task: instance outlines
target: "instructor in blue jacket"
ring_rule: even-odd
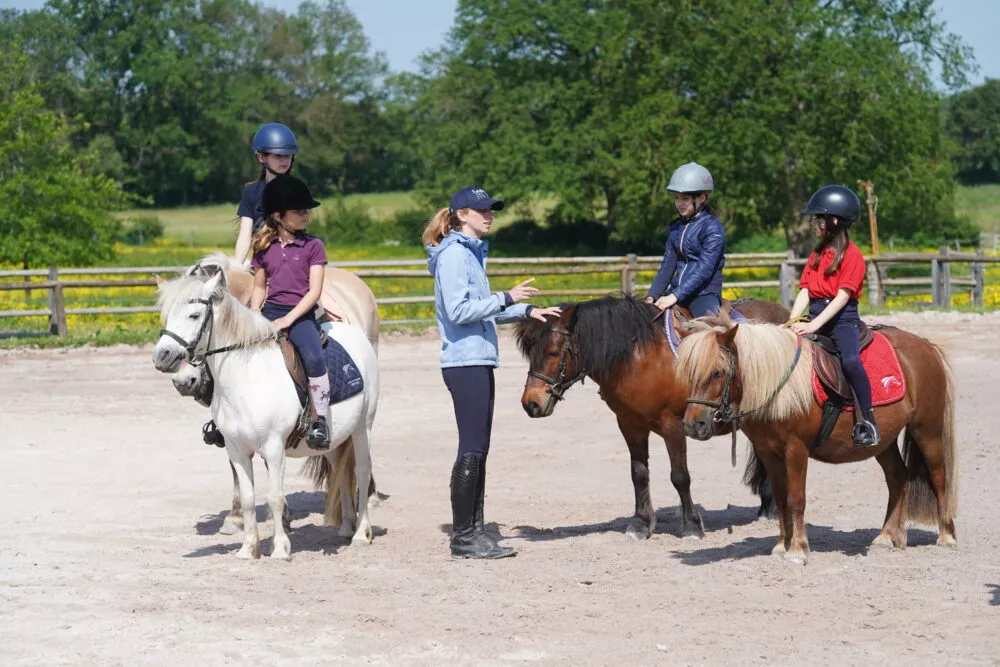
[[[674,171],[666,190],[673,194],[675,207],[680,217],[670,225],[663,261],[646,297],[647,302],[653,303],[662,310],[678,304],[687,308],[695,318],[717,313],[721,305],[725,244],[724,228],[706,203],[714,189],[713,177],[705,167],[693,162],[681,166]]]
[[[503,208],[504,202],[491,198],[482,188],[468,187],[455,193],[448,207],[439,210],[425,228],[422,239],[429,255],[428,266],[435,282],[436,315],[442,342],[440,358],[444,381],[452,397],[459,435],[458,455],[451,474],[451,497],[453,529],[450,545],[452,557],[494,559],[514,555],[514,548],[499,546],[495,538],[486,532],[483,515],[487,457],[489,452],[495,392],[494,369],[499,363],[496,324],[530,317],[542,321],[561,312],[558,307],[538,308],[522,303],[539,292],[527,280],[506,291],[491,292],[486,273],[487,243],[482,239],[491,229],[495,212]]]

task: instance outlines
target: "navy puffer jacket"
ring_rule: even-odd
[[[709,212],[702,210],[691,221],[678,220],[671,224],[666,244],[664,259],[647,295],[655,299],[672,292],[683,306],[701,294],[721,294],[723,280],[722,272],[725,262],[725,239],[723,226],[719,220]]]

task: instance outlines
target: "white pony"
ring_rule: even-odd
[[[377,300],[368,285],[352,272],[329,266],[325,270],[322,302],[324,307],[332,312],[340,311],[348,323],[363,330],[377,354],[380,322]],[[244,264],[221,252],[213,252],[185,271],[183,275],[196,277],[205,281],[220,271],[225,271],[227,288],[240,303],[249,303],[253,285],[253,275]],[[213,381],[205,365],[193,366],[183,362],[171,378],[174,387],[182,396],[192,397],[203,406],[210,408]],[[234,466],[230,464],[233,486],[232,510],[226,515],[218,533],[232,535],[243,531],[243,515],[237,474]],[[317,489],[329,487],[333,470],[326,456],[308,458],[301,472],[312,479]],[[332,500],[335,505],[327,509],[326,516],[336,518],[343,514],[339,504],[339,493]],[[374,473],[368,496],[373,507],[382,496],[376,491]],[[290,530],[290,513],[286,504],[283,518],[285,530]],[[343,463],[353,471],[355,460],[351,459]],[[157,284],[162,285],[165,281],[157,277]],[[342,455],[354,452],[346,448]],[[328,523],[336,523],[332,518]]]
[[[327,486],[326,521],[333,524],[332,510],[339,500],[341,512],[340,535],[352,535],[352,544],[371,543],[372,530],[368,514],[367,492],[371,481],[371,433],[379,396],[379,371],[374,349],[363,331],[348,324],[335,323],[330,332],[354,360],[365,383],[363,392],[331,406],[327,417],[331,432],[331,448],[327,451],[309,450],[303,438],[286,451],[285,443],[297,423],[301,409],[297,393],[277,343],[274,325],[257,312],[245,308],[227,289],[225,274],[221,271],[206,281],[189,275],[164,283],[160,288],[159,306],[165,326],[152,354],[155,367],[162,372],[175,372],[183,360],[195,365],[207,364],[216,382],[211,407],[213,419],[226,440],[226,450],[238,477],[245,536],[237,557],[247,559],[260,557],[260,545],[255,512],[251,456],[256,452],[267,462],[269,481],[268,504],[273,518],[285,515],[284,475],[286,455],[294,457],[326,456],[334,470]],[[273,558],[290,559],[291,544],[282,521],[275,519]],[[353,471],[343,471],[345,459],[356,461]],[[353,498],[355,488],[362,491],[362,498]]]

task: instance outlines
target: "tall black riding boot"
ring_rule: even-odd
[[[453,557],[493,559],[514,555],[514,549],[500,547],[478,530],[476,521],[481,473],[481,461],[474,454],[466,454],[456,462],[453,468],[451,482],[451,500],[453,516],[453,534],[451,540],[451,553]]]
[[[880,441],[880,433],[873,414],[873,410],[870,409],[862,411],[862,417],[854,427],[852,434],[853,441],[855,448],[859,449],[877,446]]]

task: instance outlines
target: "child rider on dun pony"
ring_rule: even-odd
[[[853,443],[858,449],[879,445],[880,434],[873,415],[870,381],[860,359],[860,322],[858,304],[866,272],[862,251],[848,238],[848,230],[860,213],[860,201],[852,190],[842,185],[828,185],[816,190],[802,214],[811,216],[812,229],[819,239],[807,261],[800,279],[800,289],[791,312],[791,328],[800,335],[818,333],[830,337],[837,347],[844,373],[860,406],[861,416],[853,431]],[[808,309],[811,319],[807,322],[794,322]]]

